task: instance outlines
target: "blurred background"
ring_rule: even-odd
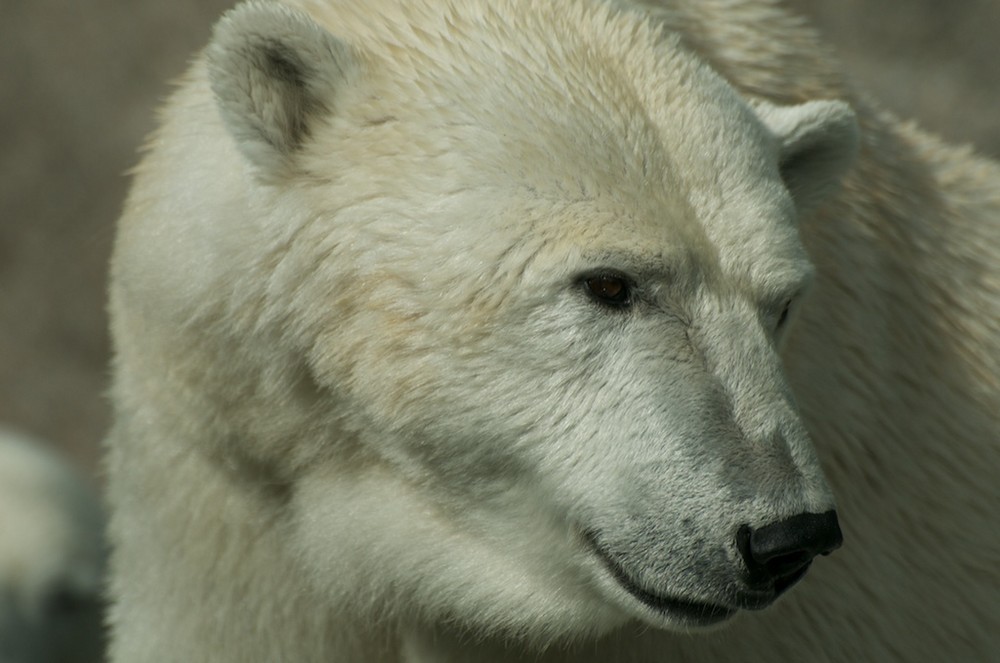
[[[105,310],[106,267],[116,220],[128,183],[126,172],[136,161],[136,150],[155,123],[154,109],[170,89],[168,81],[179,75],[193,52],[207,41],[212,21],[232,3],[227,0],[120,1],[116,0],[3,0],[0,4],[0,422],[48,440],[91,476],[99,476],[99,443],[110,419],[106,397],[109,351]],[[1000,159],[1000,39],[1000,0],[964,0],[958,4],[929,0],[839,0],[835,3],[789,0],[788,4],[815,24],[860,86],[887,107],[954,142],[973,142],[981,153]]]

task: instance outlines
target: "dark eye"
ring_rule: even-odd
[[[631,302],[631,289],[628,279],[622,275],[611,273],[602,273],[583,278],[583,283],[587,292],[592,299],[603,305],[615,308],[626,308]]]
[[[792,304],[792,300],[790,299],[785,302],[785,303],[778,318],[776,325],[776,330],[781,330],[787,321],[790,311]]]

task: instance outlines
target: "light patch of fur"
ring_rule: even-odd
[[[65,462],[23,435],[0,428],[0,660],[10,663],[67,660],[98,661],[102,643],[101,611],[104,564],[103,517],[95,493]]]

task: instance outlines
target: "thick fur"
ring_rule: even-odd
[[[300,2],[293,8],[255,1],[229,13],[169,104],[137,176],[120,225],[112,272],[116,426],[109,437],[114,661],[524,660],[706,661],[985,660],[1000,647],[997,504],[1000,419],[1000,169],[940,143],[882,112],[848,88],[810,32],[767,1],[689,0],[643,5],[593,0]],[[734,534],[740,527],[833,508],[835,495],[847,544],[768,610],[773,596],[748,598]],[[608,556],[651,593],[740,610],[724,627],[639,602],[609,569]],[[595,302],[585,284],[593,274],[626,276],[633,289],[625,309]]]

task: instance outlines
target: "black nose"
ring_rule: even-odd
[[[757,587],[773,585],[777,593],[783,592],[802,577],[815,556],[828,554],[841,546],[843,539],[835,510],[821,514],[805,513],[755,529],[747,525],[741,526],[737,533],[737,545],[749,572],[749,584]]]

